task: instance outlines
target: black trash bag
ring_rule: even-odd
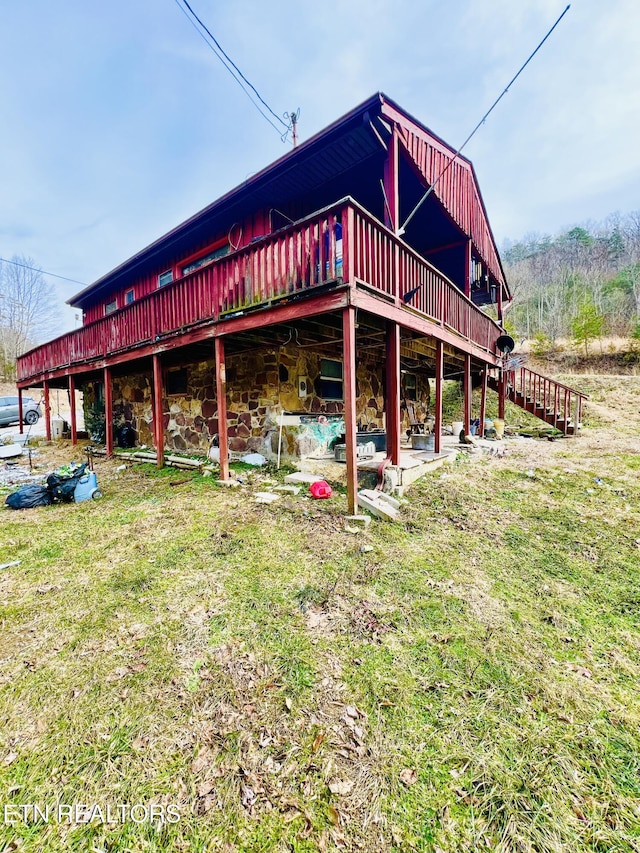
[[[46,481],[48,489],[53,500],[65,502],[70,502],[74,500],[74,493],[77,485],[80,479],[85,473],[87,462],[77,466],[72,463],[72,466],[64,466],[49,474]]]
[[[42,506],[52,505],[53,499],[47,487],[35,484],[30,484],[24,486],[6,497],[5,503],[8,507],[15,509],[32,508]]]
[[[136,443],[136,432],[130,424],[125,424],[117,431],[117,437],[118,445],[122,448],[133,448]]]

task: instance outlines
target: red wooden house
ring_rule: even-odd
[[[499,382],[502,404],[509,389],[499,379],[503,356],[498,348],[503,304],[511,298],[472,165],[454,150],[383,94],[376,95],[77,294],[69,303],[83,312],[84,326],[23,354],[18,360],[18,387],[43,386],[49,430],[49,388],[84,388],[86,404],[102,399],[107,423],[131,424],[139,443],[154,443],[161,466],[165,449],[206,449],[214,434],[219,436],[222,477],[228,476],[228,450],[277,451],[283,411],[297,413],[305,429],[285,435],[284,452],[302,454],[333,431],[345,433],[349,505],[354,510],[357,486],[356,434],[360,425],[385,430],[387,454],[393,464],[399,462],[402,418],[423,416],[429,407],[435,418],[435,450],[439,452],[443,377],[463,379],[466,427],[471,417],[471,387],[475,383]],[[536,405],[542,395],[557,424],[569,424],[568,402],[560,387],[521,374]],[[433,182],[435,187],[403,231],[401,225]],[[113,450],[113,430],[107,428],[107,451]],[[429,399],[429,377],[435,382],[434,400]],[[482,309],[493,305],[497,322]],[[72,410],[72,438],[76,436],[75,414]]]

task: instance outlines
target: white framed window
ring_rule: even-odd
[[[117,298],[113,298],[112,300],[106,303],[104,307],[105,315],[108,315],[116,311],[118,307],[117,302]]]
[[[173,271],[174,270],[170,269],[158,275],[158,287],[165,286],[173,281]]]
[[[325,400],[334,401],[344,401],[343,371],[343,364],[341,360],[322,358],[320,361],[320,397]]]

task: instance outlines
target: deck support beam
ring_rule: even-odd
[[[24,412],[23,405],[23,392],[22,388],[18,388],[18,404],[19,426],[19,430],[20,434],[24,434],[24,420],[23,416]]]
[[[48,382],[44,380],[43,387],[45,418],[45,423],[46,437],[47,441],[51,441],[51,416],[50,395],[50,391]]]
[[[77,417],[76,408],[75,385],[75,377],[71,374],[69,377],[69,394],[71,429],[71,439],[72,445],[77,445]]]
[[[465,354],[464,361],[463,393],[464,401],[464,427],[465,435],[469,434],[471,430],[470,428],[472,409],[472,393],[471,370],[471,358],[469,354]]]
[[[482,372],[482,378],[481,395],[479,419],[480,423],[478,436],[482,438],[484,437],[484,425],[486,417],[486,398],[488,378],[488,369],[486,364]]]
[[[111,370],[109,367],[105,367],[103,371],[104,394],[105,414],[105,446],[107,459],[113,455],[114,446],[113,439],[113,394]]]
[[[355,309],[352,305],[343,309],[343,356],[344,378],[344,407],[347,475],[347,501],[349,514],[355,514],[357,507],[358,479],[356,449],[356,392]]]
[[[464,284],[464,290],[465,296],[470,299],[471,297],[471,280],[472,258],[472,240],[470,239],[466,241],[465,252]]]
[[[159,354],[153,354],[153,411],[154,433],[154,441],[156,450],[157,468],[164,468],[164,431],[163,416],[162,395],[163,391],[162,374],[162,366]]]
[[[442,340],[436,340],[435,369],[435,410],[434,415],[435,419],[434,428],[434,450],[437,455],[441,452],[442,420],[443,398],[442,389],[444,368],[444,349]]]
[[[387,157],[384,164],[384,190],[385,194],[384,209],[384,224],[396,234],[400,226],[399,217],[399,182],[398,178],[399,156],[399,139],[397,127],[394,123],[392,133],[387,146]]]
[[[386,387],[385,410],[387,445],[387,455],[393,465],[399,465],[400,461],[401,429],[400,418],[400,384],[401,380],[400,367],[400,326],[394,322],[388,322],[386,329]]]
[[[226,372],[224,338],[217,336],[214,344],[215,352],[216,392],[219,448],[220,479],[229,480],[229,460],[226,391]]]
[[[505,371],[501,368],[500,368],[498,384],[498,418],[504,420],[505,414],[505,400],[506,392]]]

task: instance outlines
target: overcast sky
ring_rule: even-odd
[[[25,255],[47,270],[88,284],[288,150],[191,26],[175,0],[0,0],[0,256]],[[276,114],[300,108],[299,137],[306,139],[374,93],[381,90],[452,145],[459,146],[567,5],[563,0],[355,0],[335,4],[297,0],[190,0],[192,6]],[[640,4],[636,0],[573,0],[568,14],[464,151],[474,164],[497,243],[533,232],[546,233],[640,208]],[[62,302],[82,286],[51,279]]]

